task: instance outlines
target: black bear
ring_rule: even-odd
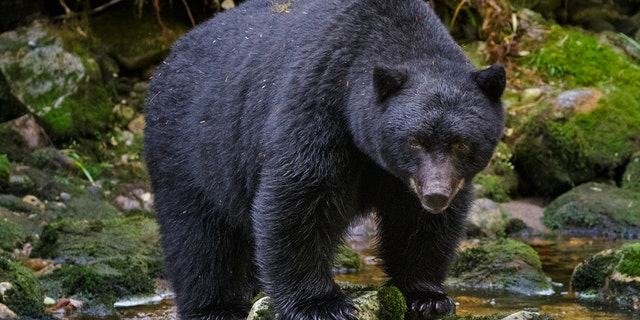
[[[294,0],[280,6],[277,0],[250,0],[200,25],[176,42],[168,58],[155,70],[146,106],[145,155],[152,184],[168,274],[174,290],[179,314],[184,319],[241,319],[246,317],[251,297],[262,289],[273,298],[283,320],[357,319],[357,310],[333,282],[331,259],[352,219],[374,211],[379,223],[379,252],[390,284],[398,287],[407,299],[409,319],[427,319],[456,311],[441,285],[464,229],[465,217],[471,202],[473,176],[486,166],[503,131],[504,115],[500,100],[505,86],[505,70],[495,65],[483,70],[475,69],[424,0]]]

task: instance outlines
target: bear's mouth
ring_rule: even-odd
[[[423,184],[413,178],[410,178],[410,185],[420,201],[423,208],[428,212],[434,214],[439,214],[446,210],[457,193],[463,188],[466,179],[452,179],[449,184],[445,184],[436,182],[431,184],[429,183]]]

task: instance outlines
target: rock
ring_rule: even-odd
[[[614,185],[598,183],[587,183],[577,187],[555,199],[546,208],[542,222],[552,230],[571,235],[588,235],[611,236],[626,238],[636,238],[640,233],[640,193],[633,190],[619,188]]]
[[[374,287],[350,284],[348,283],[340,283],[341,288],[351,299],[358,310],[358,320],[399,320],[403,319],[406,311],[406,303],[404,298],[398,289],[394,287]],[[278,319],[270,297],[262,297],[254,303],[247,320],[269,320]]]
[[[520,100],[523,104],[530,103],[534,102],[542,96],[543,91],[539,88],[533,87],[535,88],[527,88],[523,90],[521,95]]]
[[[537,319],[540,315],[538,312],[522,311],[515,313],[501,319],[502,320],[526,320]]]
[[[544,215],[543,201],[539,199],[521,199],[505,203],[501,203],[500,206],[512,219],[507,226],[507,234],[517,233],[520,236],[525,236],[547,234],[551,231],[543,225],[541,220]],[[513,222],[518,220],[523,222],[526,227],[519,230],[515,230],[514,226],[510,226]]]
[[[0,319],[11,319],[16,318],[18,317],[15,312],[14,312],[11,310],[5,305],[1,303],[0,304]]]
[[[577,114],[587,113],[599,106],[598,103],[603,95],[601,91],[591,88],[584,88],[582,89],[570,90],[562,92],[557,96],[555,105],[553,106],[558,110],[564,111],[568,109]]]
[[[20,161],[30,152],[37,149],[51,145],[51,141],[43,129],[36,122],[32,115],[24,115],[22,117],[0,124],[0,136],[4,141],[0,145],[0,153],[4,153],[8,155],[11,160]]]
[[[140,210],[141,208],[140,203],[137,199],[133,199],[122,195],[118,195],[114,200],[116,205],[119,209],[123,211]]]
[[[622,308],[635,310],[639,309],[640,305],[638,298],[638,291],[640,291],[640,242],[623,244],[619,249],[609,249],[598,253],[588,258],[576,267],[571,278],[571,286],[574,291],[578,292],[581,298],[587,299],[594,298],[598,301],[617,304]]]
[[[144,115],[139,115],[131,121],[127,126],[128,130],[133,133],[136,134],[140,134],[143,132],[145,125]]]
[[[543,272],[538,254],[527,244],[509,239],[501,239],[499,240],[463,242],[461,248],[445,282],[448,285],[461,287],[504,290],[529,295],[549,295],[554,293],[550,282]]]
[[[66,48],[61,35],[42,21],[34,21],[30,26],[3,33],[0,37],[0,60],[0,69],[7,81],[13,94],[17,98],[33,113],[44,121],[45,128],[54,140],[79,135],[93,135],[108,128],[112,120],[112,104],[103,83],[99,65],[82,46],[73,46],[74,53]],[[72,39],[67,39],[67,43],[75,41]]]
[[[467,219],[468,227],[468,233],[475,237],[486,237],[492,239],[500,238],[505,236],[505,229],[510,218],[497,204],[489,199],[482,198],[474,200]]]
[[[622,176],[621,187],[624,189],[632,190],[640,192],[640,152],[633,154]]]

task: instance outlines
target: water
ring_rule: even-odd
[[[531,245],[539,253],[544,271],[557,285],[554,289],[557,293],[547,296],[528,296],[509,292],[471,289],[447,288],[447,292],[451,295],[458,304],[457,311],[458,315],[488,315],[498,313],[507,315],[525,309],[543,312],[557,319],[585,320],[589,319],[614,320],[640,320],[640,310],[623,310],[615,306],[604,305],[594,302],[582,301],[569,291],[570,278],[575,266],[584,260],[589,255],[610,248],[618,247],[623,241],[613,239],[577,238],[559,238],[552,240],[548,240],[537,238],[519,239]],[[164,301],[157,305],[119,309],[126,319],[178,319],[171,301]],[[368,263],[357,274],[336,275],[336,281],[345,281],[373,285],[379,285],[385,282],[385,275],[375,263]]]

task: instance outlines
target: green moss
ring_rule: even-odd
[[[31,271],[21,265],[0,255],[0,279],[12,283],[12,288],[6,291],[4,296],[0,296],[0,301],[20,316],[37,317],[43,315],[43,307],[42,302],[43,296],[37,280]]]
[[[0,253],[3,251],[7,252],[11,252],[17,247],[16,244],[22,243],[24,238],[21,231],[20,227],[9,221],[0,221]]]
[[[506,187],[501,177],[481,173],[477,175],[474,179],[474,183],[479,184],[482,186],[481,190],[475,194],[475,198],[488,198],[493,200],[497,202],[507,202],[510,200],[509,191]]]
[[[566,89],[593,87],[606,94],[598,103],[598,107],[589,112],[559,118],[557,109],[547,104],[542,112],[536,113],[521,127],[516,128],[519,136],[523,136],[516,149],[519,170],[531,170],[526,175],[526,179],[531,180],[540,194],[554,196],[578,184],[598,178],[603,179],[613,179],[621,168],[640,147],[636,141],[640,141],[640,92],[636,87],[640,80],[640,67],[607,45],[599,42],[595,37],[573,30],[565,30],[558,26],[552,26],[539,50],[532,50],[532,54],[522,59],[523,67],[537,70],[545,81]]]
[[[575,30],[567,30],[554,24],[550,29],[551,33],[546,38],[540,49],[523,58],[523,65],[540,72],[551,80],[565,81],[571,87],[592,86],[609,81],[622,75],[626,69],[633,66],[627,59],[615,52],[613,48],[600,42],[594,37]]]
[[[631,277],[640,277],[640,243],[636,242],[637,243],[632,243],[624,244],[621,248],[623,258],[618,267],[618,269],[621,273]]]
[[[616,233],[630,227],[640,228],[640,215],[637,214],[640,207],[640,193],[605,184],[593,183],[587,183],[577,187],[557,198],[546,207],[542,222],[549,228],[553,230],[569,230],[573,228],[584,228],[602,232],[612,232]]]
[[[508,221],[506,226],[505,228],[505,232],[507,235],[518,232],[524,230],[528,228],[527,224],[522,220],[517,218],[513,218]]]
[[[571,285],[572,289],[579,292],[597,291],[604,286],[608,278],[614,270],[614,266],[620,261],[621,257],[617,252],[611,252],[607,254],[601,253],[591,256],[575,269],[573,276],[572,274]]]
[[[536,252],[529,246],[521,242],[509,239],[499,239],[501,240],[482,242],[477,246],[459,252],[457,258],[450,271],[450,276],[447,280],[448,284],[463,286],[502,289],[530,294],[542,291],[549,291],[552,287],[542,271],[541,262]]]
[[[393,286],[385,286],[379,288],[377,296],[379,302],[380,308],[378,312],[378,316],[380,320],[403,320],[407,309],[406,301],[399,289]]]
[[[96,265],[67,265],[48,276],[42,278],[43,282],[48,283],[47,287],[52,295],[60,294],[64,296],[82,296],[92,300],[102,301],[110,304],[114,302],[119,298],[140,294],[146,294],[153,293],[154,289],[153,282],[147,273],[134,264],[128,264],[127,258],[118,261],[116,260],[109,262],[116,267],[110,272],[102,272],[97,269]]]
[[[508,145],[501,141],[497,147],[493,157],[487,168],[475,177],[474,182],[483,187],[475,193],[476,198],[488,198],[498,202],[509,202],[510,196],[516,192],[518,187],[518,178],[511,161],[513,154]]]

